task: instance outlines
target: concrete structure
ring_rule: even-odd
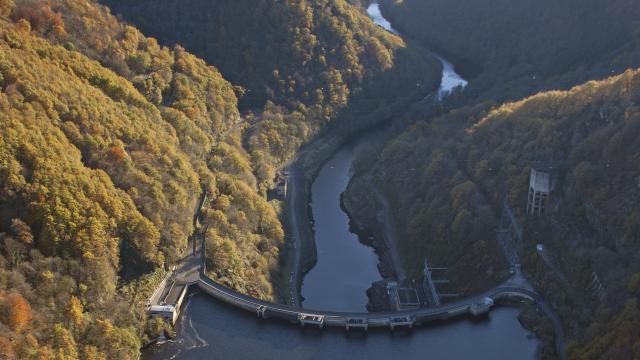
[[[364,318],[347,318],[346,321],[346,330],[348,331],[352,329],[357,329],[362,330],[366,332],[368,329],[368,319]]]
[[[506,283],[481,295],[449,303],[437,307],[379,313],[352,313],[303,309],[282,304],[270,303],[241,294],[217,283],[206,277],[202,276],[195,284],[205,293],[219,300],[236,307],[256,314],[258,308],[262,309],[259,316],[266,318],[282,319],[301,326],[328,327],[342,327],[348,330],[356,328],[366,330],[372,327],[386,327],[392,330],[400,328],[411,328],[417,325],[423,325],[430,322],[450,319],[472,313],[472,307],[477,315],[490,310],[494,303],[502,299],[519,299],[537,301],[541,300],[538,294],[533,291]],[[491,306],[486,305],[490,302],[486,299],[492,300]]]
[[[475,316],[478,316],[486,314],[489,312],[494,303],[493,299],[487,297],[471,304],[469,310],[470,313]]]
[[[402,287],[398,286],[398,283],[393,281],[389,281],[386,285],[389,302],[393,309],[398,310],[405,310],[416,309],[420,308],[421,304],[416,289],[412,288]]]
[[[527,214],[532,215],[541,215],[545,211],[549,195],[553,189],[553,179],[550,166],[535,165],[531,170],[527,208]]]
[[[397,328],[405,328],[412,329],[415,322],[415,317],[411,316],[396,316],[398,317],[394,317],[389,320],[389,326],[391,331],[393,331]]]
[[[175,309],[167,308],[153,308],[161,312],[169,312],[177,317],[184,294],[189,286],[196,286],[203,292],[222,302],[254,314],[260,318],[279,319],[302,326],[325,327],[341,327],[348,330],[355,329],[367,330],[373,327],[395,330],[399,328],[409,328],[435,321],[445,320],[474,313],[478,314],[488,311],[494,303],[502,299],[521,299],[542,302],[538,294],[527,286],[511,279],[503,284],[480,295],[430,307],[425,307],[388,312],[372,313],[324,311],[305,309],[295,306],[267,302],[237,292],[210,279],[205,273],[204,260],[202,256],[205,252],[205,243],[201,233],[194,237],[200,244],[198,254],[185,258],[162,290],[164,302],[175,300]]]
[[[266,317],[266,313],[267,307],[264,305],[258,305],[256,308],[256,313],[259,318],[265,319]]]
[[[161,300],[161,296],[163,296],[167,283],[174,273],[170,271],[166,275],[156,289],[149,299],[147,301],[145,307],[148,311],[149,310],[151,306],[155,305],[160,304]]]
[[[300,323],[301,326],[304,327],[308,325],[316,326],[323,329],[325,317],[324,315],[316,314],[299,313],[298,315],[298,319]]]
[[[175,306],[171,305],[152,305],[149,309],[149,314],[152,316],[159,316],[170,322],[173,326],[177,320],[179,314],[176,310]]]
[[[496,233],[498,242],[512,270],[520,266],[520,258],[519,254],[523,245],[522,229],[514,213],[507,200],[505,200],[501,217],[499,227]]]
[[[492,304],[502,299],[522,299],[534,301],[544,306],[544,303],[538,294],[528,286],[526,282],[516,281],[517,274],[505,283],[480,295],[430,307],[425,307],[388,312],[373,313],[324,311],[305,309],[295,306],[271,303],[239,293],[214,281],[206,276],[204,259],[202,255],[205,251],[204,233],[198,233],[192,238],[200,244],[198,254],[191,254],[184,259],[167,281],[163,281],[158,291],[160,303],[150,305],[149,314],[163,316],[175,323],[187,291],[192,286],[196,286],[204,293],[220,301],[263,318],[281,319],[300,326],[329,327],[341,327],[348,330],[357,329],[367,330],[373,327],[395,330],[399,328],[411,328],[431,322],[445,320],[470,314],[480,314],[490,310]]]
[[[254,314],[260,318],[279,319],[302,326],[327,327],[341,327],[348,330],[355,329],[367,330],[372,327],[392,329],[408,328],[434,321],[445,320],[484,310],[478,304],[486,303],[488,298],[495,302],[504,299],[522,299],[541,302],[539,295],[534,291],[515,282],[509,281],[480,295],[437,306],[380,313],[353,313],[304,309],[294,306],[267,302],[239,293],[208,278],[204,272],[204,262],[201,256],[204,252],[204,241],[197,255],[187,257],[170,278],[160,290],[164,304],[153,304],[153,313],[149,307],[149,314],[163,316],[175,323],[187,290],[191,286],[196,286],[203,292],[222,302]],[[195,239],[204,240],[200,235]],[[490,306],[485,310],[489,311]]]
[[[412,288],[398,288],[397,290],[398,298],[400,306],[400,310],[416,309],[420,308],[420,302],[416,290]]]
[[[182,304],[188,290],[188,284],[176,281],[172,281],[169,286],[166,286],[167,283],[165,278],[164,284],[164,288],[158,288],[162,289],[161,294],[157,301],[149,306],[148,311],[151,316],[158,316],[162,317],[173,325],[174,325],[179,316]]]

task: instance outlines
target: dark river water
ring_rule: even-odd
[[[319,330],[307,329],[274,320],[260,321],[253,315],[214,300],[196,291],[189,295],[176,328],[178,336],[175,341],[147,349],[142,356],[146,359],[270,359],[392,359],[399,356],[403,360],[413,359],[452,360],[462,359],[495,360],[536,359],[538,340],[517,321],[518,310],[510,307],[495,307],[487,317],[480,320],[462,319],[416,329],[409,332],[370,331],[366,334],[346,334],[344,330],[330,329]],[[312,186],[312,206],[318,255],[317,265],[305,276],[302,291],[304,308],[366,312],[367,297],[365,291],[375,281],[381,278],[377,268],[378,258],[372,249],[359,243],[357,236],[349,232],[348,217],[340,208],[340,195],[347,187],[351,174],[351,165],[358,147],[354,145],[338,152],[324,165]],[[443,79],[439,94],[444,95],[456,86],[465,86],[467,82],[457,74],[451,64],[442,59],[443,65]],[[377,24],[395,32],[380,13],[378,6],[374,2],[367,11]],[[363,137],[358,143],[365,143],[369,140]]]
[[[357,236],[349,231],[349,219],[340,207],[340,194],[345,191],[352,175],[351,166],[358,146],[347,146],[335,154],[322,168],[312,185],[312,211],[315,224],[315,233],[317,252],[317,264],[305,276],[301,290],[304,300],[303,307],[313,309],[326,309],[350,312],[366,312],[367,297],[366,291],[374,281],[382,279],[377,268],[378,257],[372,248],[361,244]]]

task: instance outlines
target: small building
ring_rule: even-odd
[[[541,215],[546,209],[548,197],[553,189],[554,185],[552,173],[552,167],[547,166],[535,165],[531,170],[529,189],[527,207],[527,215]]]

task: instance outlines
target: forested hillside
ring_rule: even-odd
[[[456,110],[427,122],[418,122],[386,145],[381,155],[381,168],[376,179],[391,201],[400,231],[400,248],[408,268],[414,274],[419,274],[424,256],[446,260],[454,286],[464,292],[478,290],[478,283],[505,269],[495,238],[502,203],[506,200],[514,207],[524,228],[525,240],[522,251],[525,272],[533,276],[537,287],[558,309],[569,335],[578,341],[570,347],[571,358],[633,359],[639,356],[636,341],[640,327],[637,291],[640,266],[636,257],[640,249],[640,167],[640,150],[637,139],[640,134],[640,70],[630,70],[620,76],[579,86],[571,90],[542,93],[518,102],[505,104],[495,109],[479,106]],[[554,165],[556,187],[550,198],[549,211],[542,217],[525,216],[530,168],[540,161]],[[538,243],[545,245],[545,259],[535,249]]]
[[[0,284],[1,329],[0,350],[1,358],[137,359],[141,343],[163,329],[159,322],[146,323],[142,305],[165,270],[185,254],[196,202],[204,187],[211,201],[205,205],[204,222],[209,223],[210,257],[217,260],[208,268],[214,278],[243,292],[269,300],[274,295],[270,275],[274,271],[283,234],[276,212],[259,193],[249,159],[232,136],[228,144],[221,141],[240,119],[234,89],[216,70],[178,46],[172,48],[160,47],[156,41],[117,21],[107,9],[89,0],[31,1],[1,0],[0,5]]]
[[[640,66],[639,3],[625,0],[551,1],[384,0],[382,10],[397,29],[452,59],[471,80],[465,92],[447,100],[439,116],[431,110],[412,115],[416,122],[384,145],[378,159],[371,155],[360,158],[358,169],[375,168],[374,179],[390,200],[399,230],[400,248],[407,270],[418,277],[426,256],[447,262],[435,264],[448,267],[452,286],[463,294],[478,291],[508,276],[495,233],[505,199],[514,207],[524,228],[523,265],[538,289],[560,313],[567,337],[573,341],[568,348],[569,359],[634,359],[638,357],[637,337],[640,330],[638,292],[640,236],[639,177],[640,149],[637,145],[640,117],[638,110],[640,75],[638,70],[626,70]],[[556,187],[550,198],[549,211],[542,217],[525,216],[530,168],[542,162],[553,167]],[[348,193],[351,208],[371,209],[373,205],[367,198],[366,171],[351,183]],[[359,222],[372,222],[373,212],[361,211]],[[545,347],[544,358],[555,358],[552,347]],[[545,339],[552,338],[541,326],[539,334]],[[503,101],[522,99],[511,104]],[[535,250],[542,243],[544,251]]]
[[[295,149],[331,124],[335,134],[349,135],[391,117],[393,113],[402,110],[407,104],[420,99],[438,86],[440,63],[420,47],[405,43],[374,24],[361,8],[342,0],[290,0],[286,1],[264,0],[192,0],[184,1],[170,0],[150,1],[104,0],[117,12],[147,33],[168,44],[179,43],[219,68],[224,76],[245,89],[244,96],[240,98],[241,108],[256,113],[250,119],[255,125],[245,136],[244,143],[259,168],[258,174],[262,181],[272,179],[274,166],[292,156]]]
[[[640,6],[636,1],[622,0],[406,0],[382,0],[383,11],[400,30],[448,56],[468,75],[475,77],[469,90],[477,96],[515,99],[529,95],[534,90],[554,88],[567,88],[591,79],[598,79],[620,73],[631,67],[640,66]]]
[[[149,1],[108,0],[109,5],[143,30],[167,43],[179,43],[218,67],[227,78],[248,90],[243,102],[246,107],[261,107],[267,99],[282,104],[295,105],[300,102],[306,106],[321,105],[325,110],[325,115],[330,115],[346,104],[351,94],[359,93],[366,82],[388,70],[405,77],[386,77],[386,88],[406,87],[409,75],[414,76],[410,84],[415,87],[417,81],[428,78],[438,70],[422,75],[418,70],[428,69],[420,58],[427,56],[416,48],[397,54],[405,45],[400,38],[391,35],[374,24],[360,8],[350,5],[346,0],[328,0],[316,1],[298,0],[280,1],[218,0],[213,2],[200,0],[179,1],[173,0]],[[378,84],[369,83],[379,89],[383,88]]]

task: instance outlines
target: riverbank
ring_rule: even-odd
[[[288,249],[288,261],[292,264],[290,278],[291,289],[288,303],[299,305],[301,301],[300,289],[305,276],[317,264],[317,245],[314,216],[310,206],[314,199],[311,192],[311,186],[317,178],[322,168],[340,151],[357,143],[355,151],[359,154],[368,153],[376,153],[367,145],[379,143],[394,130],[389,127],[378,127],[373,130],[368,130],[361,134],[358,139],[327,136],[318,140],[301,150],[296,159],[286,168],[289,174],[289,197],[286,211],[289,216],[287,223],[287,238],[291,240]],[[372,247],[378,256],[379,272],[383,279],[397,278],[398,268],[403,275],[399,254],[396,254],[397,261],[394,263],[389,256],[390,252],[381,245],[385,242],[375,243],[368,242],[357,226],[353,227],[355,217],[351,216],[352,209],[347,208],[341,196],[337,195],[335,200],[341,209],[348,216],[350,225],[345,225],[345,230],[350,229],[352,233],[356,234],[362,244]],[[339,193],[346,192],[349,182]]]
[[[442,82],[435,82],[431,84],[425,83],[408,96],[388,105],[384,111],[377,110],[368,114],[360,114],[353,118],[354,114],[344,114],[348,118],[343,118],[336,123],[345,125],[330,126],[306,145],[301,148],[297,154],[284,169],[289,173],[290,196],[287,201],[287,207],[285,211],[289,216],[285,224],[286,233],[289,240],[286,259],[290,271],[289,278],[289,294],[279,294],[280,298],[286,298],[292,304],[300,304],[300,288],[305,273],[315,266],[317,259],[317,254],[313,226],[314,221],[309,205],[312,200],[310,192],[310,187],[322,167],[336,153],[343,147],[355,141],[366,133],[378,131],[394,131],[401,128],[410,121],[412,113],[418,108],[426,106],[424,99],[437,92]],[[358,123],[358,118],[369,117],[368,126],[345,129],[351,122]]]
[[[348,197],[347,194],[348,190],[341,197],[341,205],[350,220],[350,231],[358,235],[360,242],[373,248],[379,259],[378,269],[383,279],[374,283],[367,291],[369,299],[368,310],[373,312],[386,311],[392,311],[387,292],[386,283],[390,281],[396,281],[400,282],[407,279],[397,246],[395,226],[389,205],[378,190],[372,183],[370,178],[371,173],[359,176],[354,176],[350,182],[348,189],[353,189],[367,190],[365,195],[362,191],[360,201],[353,201],[353,190]],[[364,209],[357,205],[368,204],[369,209]],[[371,222],[364,223],[363,218],[371,219]],[[360,180],[365,184],[357,184]],[[363,212],[369,215],[363,216]]]
[[[367,116],[372,117],[366,128],[350,128],[349,131],[330,126],[308,145],[302,148],[287,169],[289,173],[290,193],[287,212],[289,218],[286,225],[287,236],[290,240],[287,260],[290,269],[289,284],[289,294],[282,295],[290,304],[300,305],[300,289],[304,276],[317,262],[317,248],[314,236],[314,220],[309,205],[312,201],[310,187],[323,165],[338,151],[344,146],[362,137],[362,133],[394,123],[398,129],[410,121],[412,113],[423,107],[438,108],[429,101],[424,101],[436,94],[443,95],[453,88],[452,79],[464,86],[466,82],[456,74],[451,66],[439,57],[442,74],[439,82],[433,84],[419,83],[415,92],[393,104],[389,104],[383,112],[375,111]],[[387,207],[383,206],[381,227],[382,233],[388,235],[377,241],[369,242],[367,236],[361,236],[362,242],[373,247],[379,257],[379,269],[383,278],[406,278],[396,244],[390,208],[379,190],[377,198]],[[367,10],[377,24],[389,31],[394,32],[390,25],[379,23],[385,18],[372,16],[372,9],[376,8],[378,4],[372,3]],[[341,205],[351,220],[355,219],[352,210],[340,200]],[[362,235],[364,227],[358,225],[354,222],[354,232]],[[350,127],[350,121],[339,121],[340,125]],[[338,136],[334,134],[349,134],[344,136]]]
[[[357,233],[361,242],[374,248],[379,259],[379,270],[382,277],[388,279],[406,278],[394,236],[388,236],[393,233],[393,218],[390,206],[381,192],[375,187],[372,172],[368,171],[366,175],[355,176],[349,183],[349,189],[360,188],[359,201],[354,201],[348,196],[341,196],[340,201],[341,209],[349,215],[351,232]],[[332,138],[328,141],[315,141],[304,153],[312,156],[302,156],[297,163],[297,171],[301,171],[302,175],[296,176],[297,188],[303,190],[303,194],[296,191],[296,202],[302,198],[307,200],[306,206],[298,205],[297,212],[302,214],[297,221],[299,225],[303,225],[312,230],[299,238],[299,263],[296,267],[298,276],[292,275],[293,283],[299,287],[302,282],[303,274],[315,265],[317,261],[317,251],[315,242],[313,238],[313,215],[309,211],[308,203],[312,200],[309,192],[310,186],[323,165],[339,148],[350,140]],[[458,84],[463,86],[467,83],[450,66],[444,68],[440,94],[445,94]],[[370,302],[375,304],[382,302],[374,295]],[[416,106],[419,102],[415,102],[405,109],[404,116],[407,116],[407,109]],[[441,107],[433,109],[434,114],[443,111]],[[420,102],[420,106],[429,106],[428,102]],[[379,291],[374,293],[383,294]]]

